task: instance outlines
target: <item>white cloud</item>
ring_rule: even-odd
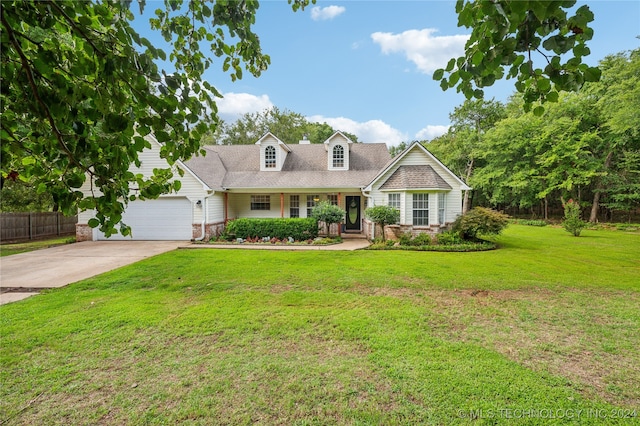
[[[450,126],[438,125],[428,125],[419,131],[416,135],[416,139],[421,140],[431,140],[446,133]]]
[[[340,15],[346,11],[346,7],[332,5],[322,8],[318,6],[311,8],[311,18],[315,21],[326,20],[330,20]]]
[[[216,103],[218,108],[218,112],[221,118],[230,121],[234,121],[247,113],[261,112],[266,109],[270,109],[274,106],[268,95],[262,95],[258,96],[247,93],[238,93],[228,92],[230,93],[225,93],[221,99],[216,99]]]
[[[364,122],[357,122],[351,119],[343,117],[336,117],[332,118],[315,115],[306,118],[312,122],[326,123],[335,129],[354,134],[357,136],[359,141],[369,143],[386,143],[388,147],[395,146],[402,142],[407,140],[407,136],[400,131],[392,127],[388,124],[380,120],[371,120]]]
[[[408,30],[399,34],[395,34],[386,32],[376,32],[371,35],[372,40],[380,45],[381,49],[384,54],[396,53],[404,53],[407,59],[415,64],[420,71],[427,74],[431,74],[434,70],[445,67],[448,61],[452,58],[464,55],[464,46],[469,37],[468,35],[439,36],[432,35],[438,30],[429,28],[421,30]]]

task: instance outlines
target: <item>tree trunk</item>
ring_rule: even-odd
[[[462,214],[468,213],[469,209],[469,194],[469,190],[465,190],[464,193],[462,210]],[[467,166],[465,183],[468,183],[469,180],[473,170],[473,166],[474,160],[475,159],[471,158]]]
[[[604,187],[601,179],[595,190],[589,221],[589,222],[593,223],[597,222],[597,218],[599,207],[600,194],[604,189]],[[606,174],[606,172],[610,166],[612,161],[613,151],[610,151],[607,156],[605,160],[604,166],[604,170]]]

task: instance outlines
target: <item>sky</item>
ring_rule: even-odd
[[[466,99],[454,89],[443,91],[431,75],[435,69],[444,67],[450,58],[462,55],[470,29],[458,27],[454,1],[433,0],[409,1],[321,1],[295,13],[285,0],[261,1],[254,28],[260,39],[263,52],[271,57],[271,66],[257,78],[246,72],[241,80],[234,82],[222,71],[220,60],[205,72],[204,78],[225,96],[217,102],[220,118],[232,122],[246,113],[258,112],[273,106],[301,114],[311,121],[326,122],[335,129],[355,134],[360,142],[383,142],[390,146],[415,140],[428,140],[445,133],[449,125],[449,114]],[[583,60],[594,66],[605,56],[640,47],[640,0],[600,0],[578,2],[576,8],[586,3],[594,13],[594,38],[588,44],[592,53]],[[514,80],[504,80],[485,90],[485,98],[506,101],[514,92]],[[147,1],[147,10],[154,9],[154,1]]]

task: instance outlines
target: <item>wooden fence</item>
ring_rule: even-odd
[[[77,216],[70,217],[66,217],[61,213],[49,212],[43,213],[0,213],[0,241],[13,241],[30,240],[47,237],[70,235],[74,235],[76,231],[75,226],[77,222]]]

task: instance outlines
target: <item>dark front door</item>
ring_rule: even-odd
[[[352,230],[361,230],[361,215],[360,196],[345,196],[346,208],[346,221],[345,228],[347,231]]]

